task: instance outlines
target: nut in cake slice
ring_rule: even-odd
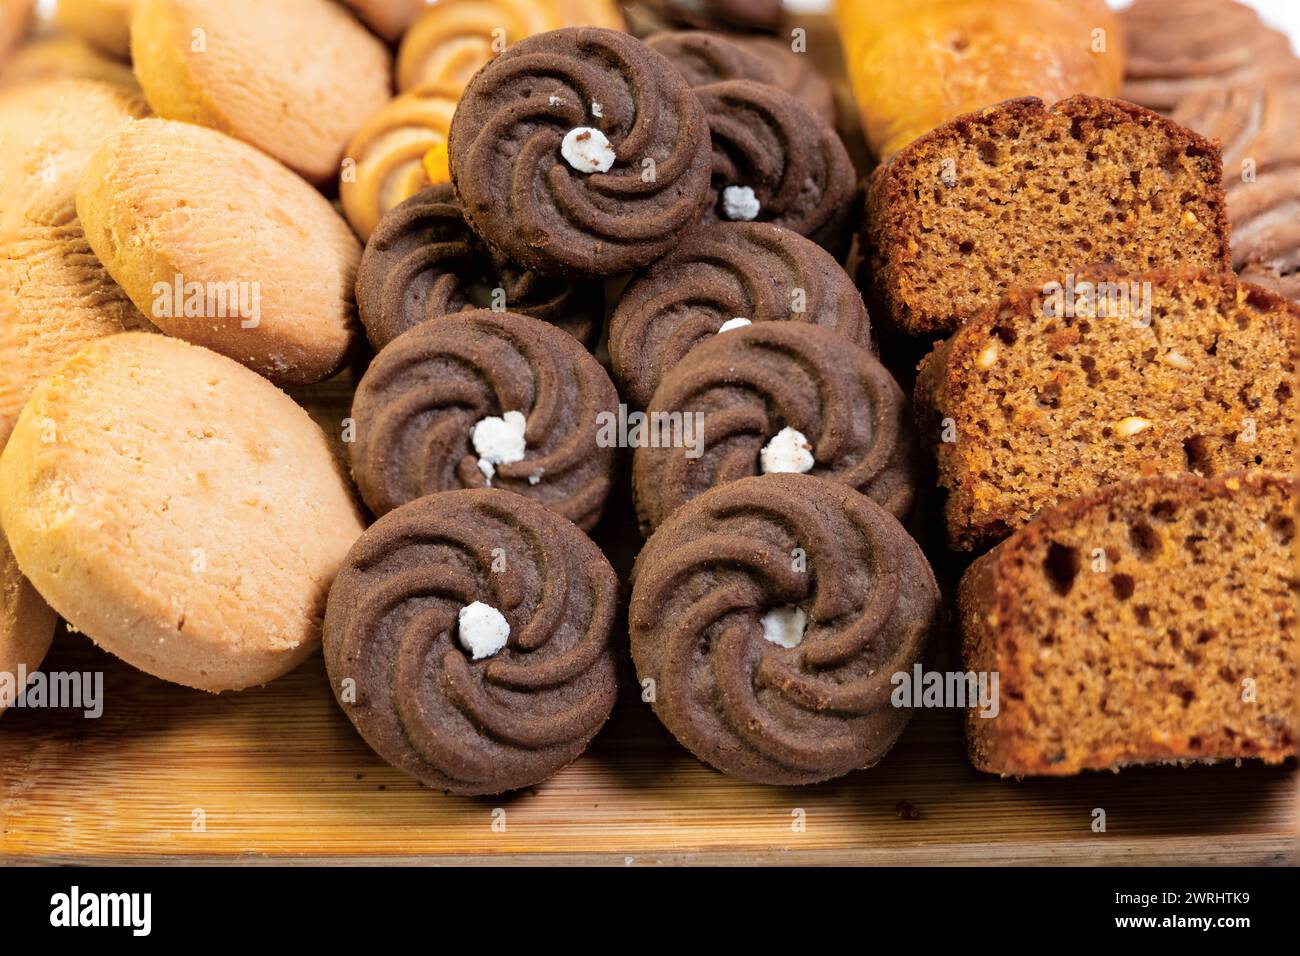
[[[940,344],[923,360],[915,391],[923,438],[936,449],[939,484],[948,492],[945,506],[949,542],[964,551],[998,540],[1054,504],[1109,483],[1158,474],[1194,473],[1206,477],[1253,468],[1293,473],[1300,416],[1295,377],[1300,347],[1300,308],[1277,295],[1224,274],[1151,273],[1134,276],[1096,269],[1013,291]]]

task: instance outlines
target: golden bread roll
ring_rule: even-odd
[[[1118,19],[1103,0],[1002,0],[994,5],[982,0],[836,0],[835,12],[849,73],[869,147],[884,160],[924,133],[960,115],[1013,98],[1035,96],[1051,104],[1079,92],[1109,98],[1119,89],[1123,74],[1123,46]]]

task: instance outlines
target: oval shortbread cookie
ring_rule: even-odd
[[[81,178],[76,204],[92,248],[139,309],[164,331],[228,356],[280,383],[305,383],[322,379],[338,369],[353,338],[353,286],[361,249],[355,236],[325,198],[289,170],[245,143],[200,126],[152,118],[127,125],[103,142]]]
[[[0,458],[0,518],[20,567],[60,616],[109,651],[154,676],[217,692],[264,683],[294,668],[317,646],[329,586],[348,549],[362,531],[362,520],[326,438],[301,408],[262,378],[218,354],[165,336],[130,333],[98,340],[79,352],[36,389]]]
[[[13,704],[17,695],[25,685],[24,677],[39,667],[51,643],[57,621],[55,614],[22,575],[4,536],[0,532],[0,712]]]
[[[127,330],[150,328],[148,323],[93,255],[75,211],[75,184],[97,143],[144,109],[143,101],[126,89],[89,80],[54,78],[31,81],[0,93],[0,194],[6,198],[0,206],[0,448],[33,387],[55,366],[93,339]]]
[[[322,183],[336,176],[344,148],[363,120],[381,107],[390,97],[391,57],[385,46],[339,5],[321,0],[278,0],[273,5],[255,0],[139,0],[131,28],[132,55],[136,73],[152,107],[159,116],[213,127],[259,147],[314,182]]]

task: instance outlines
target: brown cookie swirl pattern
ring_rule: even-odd
[[[372,345],[378,350],[417,323],[470,309],[496,307],[543,320],[564,329],[590,349],[599,338],[603,321],[603,285],[598,282],[573,281],[531,273],[494,253],[468,226],[450,184],[440,184],[421,191],[385,214],[366,246],[358,272],[356,291],[360,317]]]
[[[541,782],[580,755],[607,718],[616,697],[616,670],[609,645],[618,588],[614,573],[597,547],[570,523],[536,503],[499,489],[457,491],[418,499],[382,517],[354,544],[330,592],[324,622],[324,653],[331,684],[342,709],[377,755],[428,786],[463,794],[496,794]]]
[[[1254,82],[1293,58],[1288,36],[1265,25],[1252,7],[1234,0],[1137,0],[1121,14],[1126,50],[1125,80],[1119,97],[1154,110],[1171,111],[1188,95],[1236,82]]]
[[[810,63],[812,57],[795,53],[786,42],[772,37],[726,35],[700,30],[661,32],[646,39],[647,44],[671,60],[694,88],[726,80],[745,79],[777,86],[801,100],[830,124],[834,124],[836,117],[833,94],[829,85]]]
[[[477,310],[418,325],[391,342],[373,361],[358,385],[352,408],[355,435],[349,446],[353,476],[368,507],[378,516],[424,495],[463,488],[499,487],[536,501],[588,530],[598,521],[610,488],[617,450],[599,444],[600,415],[617,415],[618,396],[604,369],[571,336],[539,320],[516,314]]]
[[[486,241],[508,259],[541,273],[580,276],[613,275],[643,266],[665,254],[697,219],[709,196],[709,130],[700,103],[681,75],[659,54],[627,34],[596,28],[568,28],[525,39],[508,48],[478,73],[463,94],[451,128],[449,150],[451,176],[469,223]]]
[[[826,328],[801,323],[769,322],[723,332],[697,346],[664,378],[649,405],[647,415],[691,416],[697,431],[691,444],[642,444],[635,451],[633,485],[637,510],[643,529],[653,530],[678,508],[713,487],[761,473],[795,470],[839,482],[867,495],[900,520],[910,511],[915,489],[914,451],[905,395],[874,355]]]
[[[1222,146],[1233,268],[1241,277],[1300,302],[1300,183],[1300,65],[1293,61],[1286,70],[1276,73],[1264,81],[1216,87],[1186,96],[1172,116],[1174,120],[1220,142]]]
[[[614,373],[628,402],[640,408],[647,407],[661,378],[699,342],[711,338],[727,322],[740,317],[754,323],[774,321],[805,322],[834,328],[841,336],[867,348],[872,344],[870,321],[861,296],[849,275],[826,251],[795,233],[765,223],[721,223],[702,224],[670,256],[634,277],[628,285],[610,322],[609,350]]]
[[[768,222],[804,235],[838,256],[845,254],[855,224],[857,177],[846,148],[833,128],[797,97],[776,87],[750,80],[729,80],[696,88],[708,120],[713,147],[712,192],[705,218],[713,219]]]
[[[782,6],[780,0],[644,0],[647,6],[669,23],[701,28],[740,30],[774,31],[780,26],[782,15]]]
[[[637,559],[629,618],[632,651],[641,685],[654,688],[653,710],[677,739],[699,758],[726,773],[765,784],[804,784],[829,779],[877,762],[900,735],[911,711],[891,704],[892,674],[910,670],[921,658],[938,610],[938,588],[921,550],[889,513],[845,485],[808,475],[769,475],[739,480],[704,493],[675,512],[652,537]]]

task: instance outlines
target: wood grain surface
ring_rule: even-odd
[[[544,785],[508,798],[462,798],[427,790],[384,764],[365,747],[331,697],[320,656],[263,689],[217,696],[155,681],[106,655],[79,634],[60,634],[48,670],[104,670],[104,716],[90,721],[73,711],[9,711],[0,720],[0,854],[6,861],[99,863],[208,861],[495,862],[980,864],[1283,864],[1294,861],[1294,782],[1288,769],[1243,765],[1145,768],[1062,780],[1003,780],[974,772],[964,757],[957,714],[948,710],[922,712],[881,764],[836,782],[804,788],[771,788],[736,782],[702,766],[672,740],[633,693],[626,694],[590,752]],[[1094,808],[1106,810],[1106,832],[1092,832]]]
[[[1065,779],[1006,780],[977,773],[965,758],[958,712],[922,711],[880,765],[834,782],[805,788],[765,788],[724,777],[697,762],[664,731],[628,679],[613,717],[587,754],[540,787],[503,798],[462,798],[428,790],[386,765],[367,748],[333,700],[320,656],[262,689],[216,696],[156,681],[100,651],[81,635],[60,632],[45,671],[103,671],[105,710],[98,720],[67,710],[12,710],[0,717],[0,863],[352,862],[357,863],[601,863],[615,865],[686,863],[1279,865],[1296,862],[1294,766],[1230,765],[1144,768]],[[349,406],[353,372],[295,395],[334,437]],[[626,570],[639,544],[625,499],[595,533],[618,570]],[[930,666],[946,667],[955,635],[939,634]],[[827,24],[815,21],[809,48],[826,49]],[[960,570],[939,559],[936,566],[948,589]],[[1105,811],[1105,832],[1092,829],[1097,808]],[[864,147],[850,132],[849,147],[861,159]],[[819,55],[818,61],[837,70],[837,55]]]

